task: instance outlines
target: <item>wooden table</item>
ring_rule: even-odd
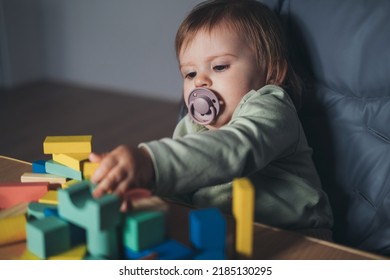
[[[286,260],[290,259],[299,260],[322,260],[331,259],[335,260],[346,259],[350,260],[365,259],[384,259],[384,257],[333,243],[305,236],[297,232],[282,230],[267,226],[259,223],[254,223],[254,250],[253,259],[259,259]],[[167,222],[168,236],[189,245],[188,234],[188,214],[191,208],[187,206],[169,202],[169,210]],[[31,164],[27,162],[0,156],[0,182],[20,182],[20,176],[25,172],[30,172],[31,168]],[[26,247],[25,241],[16,243],[0,246],[0,259],[13,259],[17,258],[22,254]],[[228,256],[234,259],[234,219],[228,215],[227,220],[227,230]]]

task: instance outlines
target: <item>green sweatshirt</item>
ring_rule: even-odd
[[[198,207],[217,207],[227,213],[231,213],[232,193],[232,179],[242,177],[249,177],[255,187],[255,221],[283,228],[295,229],[314,228],[331,228],[333,221],[332,214],[327,196],[322,189],[320,181],[311,157],[312,151],[308,144],[294,106],[288,94],[280,87],[268,85],[257,91],[253,90],[246,94],[234,112],[230,122],[217,130],[209,130],[205,127],[194,123],[188,115],[179,122],[172,137],[140,144],[151,154],[155,172],[155,183],[152,189],[157,195],[178,197]]]

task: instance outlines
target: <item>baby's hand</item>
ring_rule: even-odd
[[[98,168],[92,176],[91,181],[97,185],[97,186],[92,195],[96,198],[100,197],[104,194],[110,192],[119,195],[122,199],[127,190],[134,188],[145,187],[153,181],[154,177],[154,170],[152,161],[147,151],[142,148],[130,148],[123,146],[119,146],[109,153],[100,155],[93,153],[91,153],[89,157],[90,161],[100,163]]]

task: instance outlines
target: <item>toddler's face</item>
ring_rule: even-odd
[[[248,92],[253,89],[257,90],[263,86],[265,80],[264,75],[256,63],[256,58],[254,52],[245,43],[243,39],[235,33],[223,28],[214,28],[211,33],[203,31],[199,31],[190,43],[180,52],[179,57],[180,68],[184,81],[184,94],[185,102],[188,102],[188,98],[191,91],[198,87],[205,87],[213,91],[222,102],[221,110],[216,120],[207,126],[210,129],[218,128],[226,124],[231,120],[232,114],[244,95]]]

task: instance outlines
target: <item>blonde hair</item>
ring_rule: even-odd
[[[182,50],[186,48],[196,35],[198,31],[203,30],[209,33],[217,27],[224,27],[240,35],[254,52],[258,65],[266,77],[266,84],[274,84],[282,87],[288,92],[298,110],[300,106],[302,89],[300,80],[290,65],[286,46],[281,26],[275,14],[266,6],[255,0],[211,0],[202,2],[193,9],[184,20],[177,31],[175,42],[176,54],[178,58]]]

